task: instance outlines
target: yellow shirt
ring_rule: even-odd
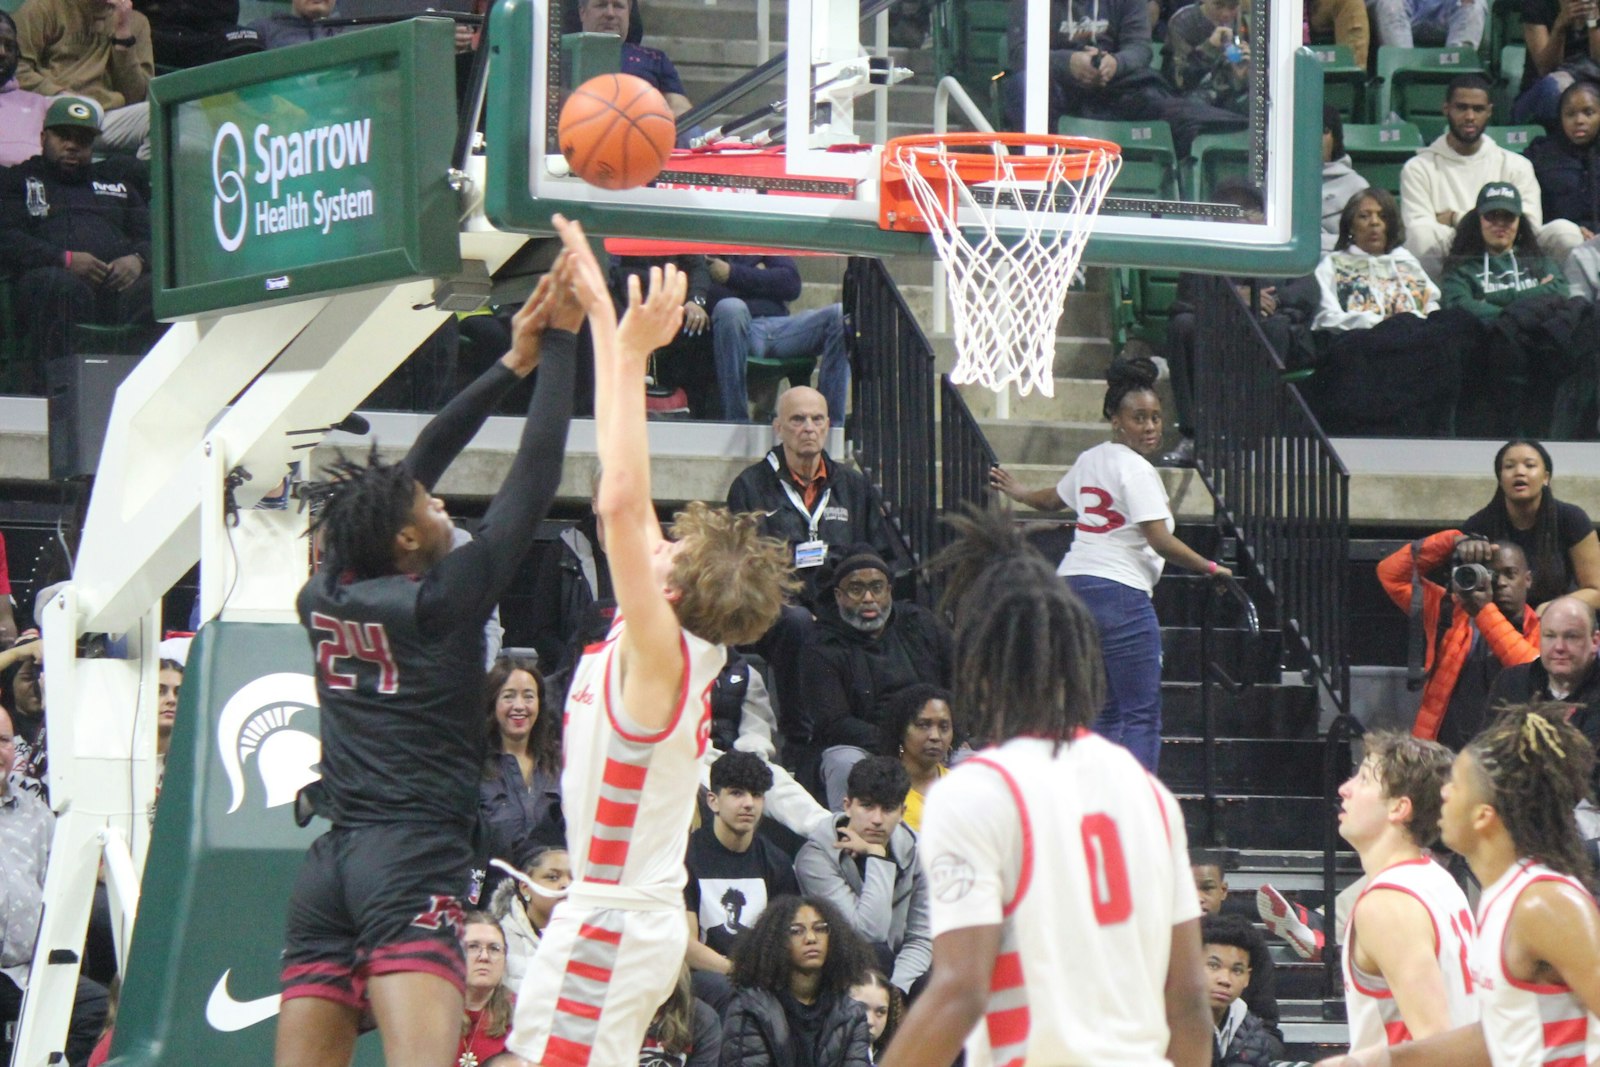
[[[921,822],[924,800],[924,794],[913,787],[907,792],[903,821],[915,831],[921,832]],[[936,781],[949,773],[949,768],[941,766],[937,768]]]

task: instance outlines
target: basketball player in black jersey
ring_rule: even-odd
[[[455,1057],[463,1009],[464,964],[458,928],[472,867],[478,784],[486,749],[480,694],[485,679],[484,624],[525,555],[558,487],[573,396],[575,335],[585,313],[571,293],[570,266],[564,255],[514,318],[511,350],[432,419],[406,457],[397,464],[338,462],[315,491],[324,501],[315,530],[322,538],[324,561],[299,594],[298,610],[313,647],[321,711],[322,779],[313,789],[315,809],[334,824],[309,850],[289,905],[276,1052],[277,1067],[348,1067],[360,1028],[376,1022],[390,1067],[439,1067]],[[515,459],[474,540],[452,551],[453,525],[432,487],[509,389],[537,367],[541,369]]]

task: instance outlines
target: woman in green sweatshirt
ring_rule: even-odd
[[[1476,208],[1460,220],[1447,260],[1442,287],[1442,304],[1446,307],[1462,307],[1487,323],[1499,317],[1509,304],[1533,297],[1549,295],[1568,296],[1568,284],[1559,267],[1540,253],[1532,223],[1523,215],[1520,194],[1512,183],[1499,181],[1487,183],[1479,192]]]

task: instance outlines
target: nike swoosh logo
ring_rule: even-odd
[[[276,1015],[280,1007],[281,995],[277,994],[244,1002],[237,1001],[227,991],[227,982],[232,969],[223,972],[210,994],[206,1008],[206,1020],[211,1027],[222,1032],[234,1032],[251,1027]]]

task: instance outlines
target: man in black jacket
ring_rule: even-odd
[[[815,640],[802,653],[801,668],[821,750],[820,774],[829,808],[840,811],[850,769],[864,757],[884,750],[885,705],[896,692],[920,681],[948,687],[951,683],[953,649],[950,632],[934,614],[913,603],[894,604],[887,564],[865,544],[856,546],[828,572],[823,590],[829,600],[819,605]]]
[[[1600,746],[1600,658],[1596,658],[1600,642],[1594,610],[1577,597],[1565,596],[1548,603],[1541,618],[1539,659],[1500,671],[1491,689],[1488,702],[1491,711],[1503,705],[1552,700],[1573,707],[1568,720],[1595,745]]]
[[[101,111],[93,102],[76,96],[55,99],[46,114],[40,154],[0,173],[0,244],[8,249],[6,259],[20,273],[16,284],[17,306],[28,309],[35,349],[46,358],[67,355],[70,327],[77,322],[154,325],[151,297],[149,210],[135,183],[92,161],[92,147],[101,129]]]

